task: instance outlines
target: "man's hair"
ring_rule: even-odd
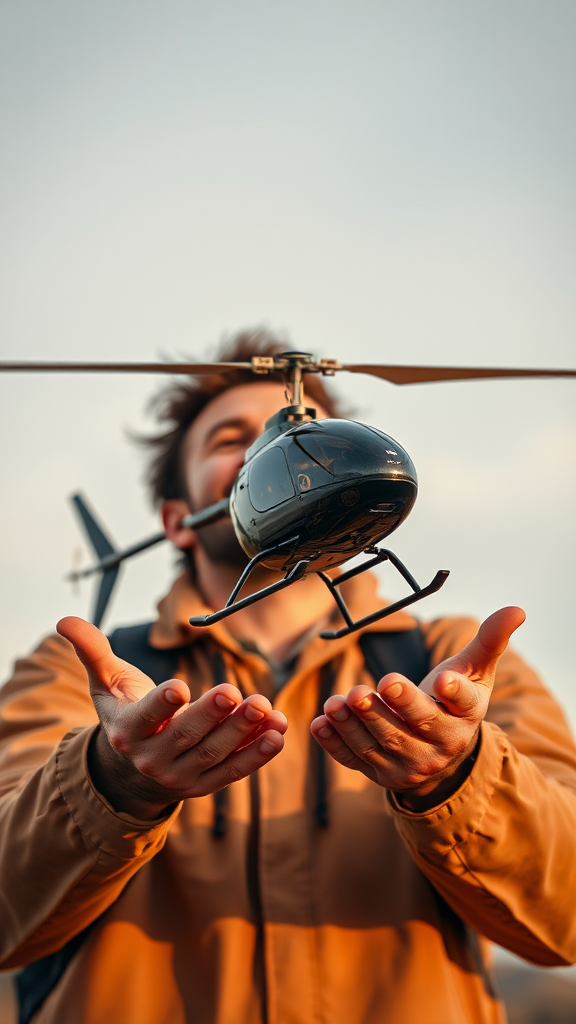
[[[156,419],[166,427],[154,436],[138,438],[139,443],[149,450],[151,456],[147,473],[147,480],[154,504],[158,504],[165,500],[180,498],[188,500],[182,456],[183,440],[189,428],[199,414],[212,399],[231,388],[242,384],[271,381],[285,382],[281,373],[256,374],[249,370],[238,369],[211,375],[193,376],[165,387],[152,401]],[[222,341],[210,361],[223,362],[249,362],[253,356],[273,356],[287,349],[287,343],[267,329],[255,329],[242,331]],[[320,374],[306,374],[304,387],[307,399],[322,405],[331,418],[345,415],[336,398],[328,393]]]

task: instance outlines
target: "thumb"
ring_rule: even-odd
[[[459,670],[472,677],[476,675],[492,680],[495,672],[497,662],[506,649],[511,635],[525,620],[525,613],[521,608],[514,606],[508,606],[500,609],[489,616],[481,625],[476,636],[454,660],[460,662],[461,666]]]
[[[140,699],[148,692],[155,689],[154,683],[138,669],[114,655],[108,640],[96,626],[78,617],[68,616],[58,622],[56,628],[59,634],[71,642],[79,659],[87,669],[92,695],[112,695],[123,703],[131,703]]]
[[[476,635],[461,652],[438,665],[420,685],[420,689],[433,696],[439,697],[434,688],[434,683],[440,672],[448,670],[465,675],[471,680],[483,683],[491,688],[493,684],[497,664],[500,657],[506,649],[511,635],[525,620],[525,613],[521,608],[514,606],[507,606],[493,613],[481,624]]]

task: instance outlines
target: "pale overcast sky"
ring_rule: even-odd
[[[225,332],[260,323],[285,332],[296,347],[347,360],[575,367],[576,4],[569,2],[422,0],[293,0],[289,3],[258,0],[98,0],[2,0],[0,8],[1,241],[0,316],[2,359],[153,359],[159,356],[200,355]],[[410,452],[420,477],[420,496],[411,518],[389,542],[423,584],[441,567],[453,570],[443,592],[419,606],[423,618],[451,612],[482,616],[503,603],[520,603],[529,613],[515,644],[537,665],[576,723],[573,651],[576,382],[503,382],[399,387],[341,376],[336,385],[363,417],[396,437]],[[65,613],[90,614],[91,587],[74,596],[62,579],[82,541],[66,499],[75,489],[85,491],[119,543],[127,544],[158,528],[142,493],[140,459],[126,439],[125,427],[142,427],[146,398],[158,386],[154,378],[4,377],[0,381],[2,516],[1,664],[3,672]],[[149,618],[172,573],[170,552],[159,550],[127,566],[106,626]]]

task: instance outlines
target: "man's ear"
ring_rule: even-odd
[[[163,502],[161,509],[162,520],[166,536],[179,550],[193,548],[195,544],[195,534],[192,529],[181,525],[183,519],[191,513],[187,503],[182,499],[171,499]]]

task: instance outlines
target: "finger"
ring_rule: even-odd
[[[382,760],[383,752],[381,740],[352,711],[348,705],[345,698],[339,695],[334,695],[325,702],[324,709],[325,715],[331,725],[354,754],[366,763],[377,764]]]
[[[266,719],[258,730],[257,735],[261,732],[273,730],[279,731],[282,735],[285,733],[288,727],[288,721],[285,715],[281,712],[273,708],[271,715]]]
[[[378,692],[387,706],[406,723],[413,732],[430,741],[444,743],[450,736],[450,718],[479,722],[484,716],[487,704],[486,693],[465,676],[448,670],[437,674],[434,687],[435,699],[426,694],[404,677],[391,672],[378,683]]]
[[[261,695],[251,695],[231,715],[185,755],[186,762],[197,774],[227,759],[230,755],[243,749],[260,736],[265,723],[272,714],[271,704]],[[277,712],[275,720],[282,725],[282,732],[286,732],[287,720],[281,712]]]
[[[267,732],[252,743],[238,751],[232,753],[225,760],[203,772],[189,795],[194,796],[204,795],[215,792],[250,775],[273,759],[284,747],[284,736],[275,729]]]
[[[525,621],[525,613],[520,607],[511,606],[502,608],[491,615],[483,622],[473,640],[458,654],[444,661],[425,677],[420,686],[420,690],[431,695],[434,693],[434,683],[439,671],[449,669],[467,676],[491,690],[498,660],[506,649],[511,635]]]
[[[225,683],[213,688],[172,719],[162,735],[159,745],[163,746],[173,759],[194,748],[214,729],[222,724],[242,703],[242,697],[239,689],[231,684]]]
[[[450,670],[443,670],[435,677],[433,688],[435,697],[450,714],[456,717],[478,721],[485,716],[489,695],[486,691],[486,687],[481,688],[466,676]]]
[[[76,616],[69,616],[60,620],[56,627],[58,632],[72,643],[78,657],[87,669],[92,694],[112,695],[124,703],[138,700],[146,693],[154,689],[154,683],[141,671],[114,655],[108,640],[100,630],[92,624]]]
[[[172,679],[156,687],[138,701],[117,709],[113,721],[106,726],[109,740],[116,748],[126,751],[141,740],[163,731],[174,716],[182,712],[190,702],[190,691],[186,683],[179,679]]]
[[[246,745],[265,733],[269,731],[277,731],[283,735],[286,731],[288,727],[288,722],[286,716],[281,712],[273,709],[269,717],[264,719],[260,724],[257,724],[255,728],[243,745]]]
[[[362,760],[347,744],[330,722],[326,715],[321,715],[313,720],[310,727],[312,735],[322,748],[343,766],[352,770],[360,771],[373,781],[376,781],[376,772],[372,765]]]
[[[231,684],[221,684],[204,694],[181,713],[174,717],[158,738],[157,745],[172,759],[194,751],[197,760],[205,762],[203,767],[221,760],[238,747],[241,742],[246,742],[256,727],[261,725],[270,714],[272,709],[269,701],[261,695],[252,695],[243,701],[239,689]]]
[[[396,673],[390,673],[379,682],[377,694],[365,686],[355,687],[347,696],[346,703],[382,746],[397,754],[415,737],[431,742],[444,739],[446,732],[446,713],[437,702],[425,695],[407,678]]]

